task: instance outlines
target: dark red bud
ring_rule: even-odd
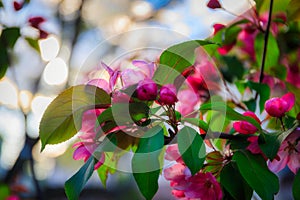
[[[211,0],[207,3],[207,7],[211,8],[212,9],[222,8],[222,7],[219,1],[217,0]]]

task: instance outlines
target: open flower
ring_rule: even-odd
[[[300,167],[300,128],[298,128],[288,136],[282,143],[280,147],[277,156],[278,154],[279,159],[275,159],[271,162],[269,162],[268,166],[270,170],[274,172],[278,172],[282,170],[287,165],[291,171],[295,174],[296,174]]]
[[[122,70],[121,77],[124,87],[128,87],[129,86],[137,83],[147,78],[151,79],[154,74],[154,73],[156,66],[154,62],[148,63],[144,61],[136,60],[135,60],[131,63],[135,66],[139,68],[137,70],[133,69],[127,69],[123,71]]]
[[[273,117],[277,117],[279,118],[284,116],[286,112],[287,112],[293,108],[295,101],[295,97],[293,93],[289,92],[281,97],[277,97],[273,98],[270,99],[265,102],[265,109],[268,114]]]
[[[254,134],[257,130],[257,128],[253,125],[250,123],[246,121],[238,121],[233,123],[233,128],[238,132],[242,134]],[[247,111],[242,115],[246,116],[251,117],[257,121],[259,123],[261,123],[259,119],[254,113],[250,111]]]
[[[172,193],[174,196],[180,199],[191,200],[195,199],[208,200],[221,200],[223,195],[220,185],[215,178],[210,172],[206,173],[200,172],[192,176],[190,171],[188,167],[184,163],[180,157],[177,145],[169,145],[166,151],[166,160],[176,160],[176,164],[164,170],[164,177],[170,181],[170,186],[173,188]]]

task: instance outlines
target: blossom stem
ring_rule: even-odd
[[[270,31],[270,27],[272,19],[273,2],[273,0],[270,0],[270,3],[269,12],[267,25],[264,37],[264,45],[262,59],[261,64],[261,68],[259,80],[259,83],[263,83],[262,82],[264,78],[265,60],[266,62],[267,50],[268,40]],[[256,93],[255,100],[257,100],[258,94],[259,93]]]
[[[285,131],[285,127],[283,122],[283,118],[281,117],[279,118],[283,131]]]
[[[220,132],[210,132],[207,134],[208,133],[202,134],[199,135],[203,138],[202,139],[206,140],[211,139],[216,139],[218,138],[232,140],[240,139],[242,137],[239,135],[234,135],[226,133]],[[164,140],[165,140],[164,144],[166,145],[172,142],[176,135],[176,134],[173,133],[172,135],[171,133],[169,137],[165,136]],[[170,129],[169,132],[170,134]]]

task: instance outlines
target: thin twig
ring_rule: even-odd
[[[267,53],[267,49],[268,41],[270,30],[271,21],[272,21],[273,0],[270,0],[269,14],[268,19],[267,25],[264,37],[264,46],[262,60],[261,64],[261,68],[259,80],[259,83],[263,83],[262,82],[264,78],[265,61],[266,59]],[[255,100],[257,100],[258,94],[258,92],[257,91],[255,98]]]

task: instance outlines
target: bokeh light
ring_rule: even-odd
[[[60,44],[58,38],[56,36],[52,35],[47,38],[42,40],[39,40],[39,44],[41,53],[41,56],[44,61],[49,61],[53,59],[57,56],[58,53],[60,48]]]
[[[43,76],[44,81],[49,85],[60,85],[64,84],[67,80],[68,76],[68,68],[66,62],[61,58],[55,58],[48,63],[44,71]]]

